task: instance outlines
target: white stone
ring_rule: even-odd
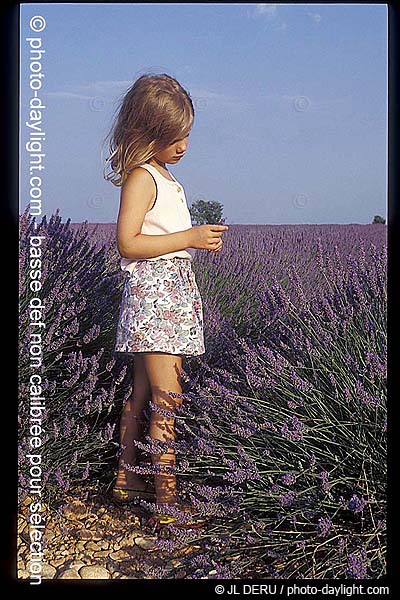
[[[69,568],[65,570],[61,572],[61,574],[56,578],[61,579],[81,579],[80,575],[76,569],[69,569]]]
[[[145,550],[149,550],[153,548],[155,545],[157,538],[158,537],[139,537],[135,538],[135,544],[141,548]]]
[[[42,571],[41,575],[43,579],[54,579],[56,574],[57,569],[53,566],[50,564],[43,563],[42,566]]]
[[[74,559],[68,564],[68,568],[72,569],[76,569],[78,571],[82,566],[86,566],[84,562],[80,560]]]
[[[88,566],[84,566],[79,569],[79,574],[82,579],[110,579],[110,574],[106,568],[96,565],[90,565]]]
[[[18,569],[18,579],[26,579],[30,577],[30,572],[24,569]]]

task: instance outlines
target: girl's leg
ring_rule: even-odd
[[[150,383],[153,403],[162,408],[173,412],[181,403],[181,398],[171,398],[168,394],[168,390],[182,394],[181,382],[182,356],[165,353],[150,353],[145,355],[144,360],[148,379]],[[151,412],[149,434],[152,439],[164,441],[175,441],[174,418],[164,416],[154,411]],[[172,504],[177,501],[176,488],[176,474],[161,473],[154,476],[157,501],[158,504],[168,503]],[[152,461],[154,465],[158,465],[176,467],[175,449],[169,447],[165,453],[157,454],[152,454]]]
[[[137,354],[134,358],[133,373],[134,384],[132,393],[126,403],[121,417],[120,428],[120,440],[121,444],[124,448],[119,460],[118,474],[116,482],[116,487],[125,487],[135,489],[145,489],[146,484],[140,476],[129,470],[124,468],[123,463],[130,465],[137,465],[138,453],[138,449],[133,443],[133,439],[140,440],[143,438],[144,430],[144,421],[143,412],[151,396],[151,388],[147,376],[142,355]]]

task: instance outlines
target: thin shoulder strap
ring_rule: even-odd
[[[171,171],[168,171],[174,180],[175,182],[179,184],[179,183],[176,179]]]
[[[141,166],[149,168],[151,171],[152,172],[156,172],[158,176],[160,176],[161,179],[168,179],[158,171],[154,166],[147,163],[143,163]],[[179,186],[180,184],[176,179],[173,174],[169,171],[168,171],[172,177],[175,183],[177,183]]]

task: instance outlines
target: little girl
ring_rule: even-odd
[[[175,469],[176,461],[174,448],[167,443],[175,440],[174,419],[154,410],[150,414],[149,434],[152,440],[165,442],[160,453],[151,455],[152,464],[160,466],[154,475],[155,488],[150,489],[143,480],[128,467],[137,463],[137,449],[132,441],[143,438],[143,415],[151,399],[154,406],[174,412],[182,399],[168,394],[168,390],[182,395],[181,380],[182,356],[205,354],[202,301],[192,267],[192,256],[187,249],[192,248],[218,252],[222,247],[222,233],[229,228],[224,225],[204,225],[193,227],[183,187],[167,168],[166,164],[176,164],[185,154],[194,118],[194,108],[189,94],[172,76],[145,74],[136,80],[124,97],[112,131],[109,159],[113,173],[104,177],[122,188],[117,226],[117,242],[121,268],[126,274],[120,310],[114,351],[133,358],[134,389],[123,410],[120,427],[121,447],[116,484],[112,496],[122,502],[138,497],[188,510],[177,497]],[[162,512],[153,517],[164,523]]]

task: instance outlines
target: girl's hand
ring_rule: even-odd
[[[217,252],[221,251],[223,243],[222,242],[222,238],[221,238],[218,243],[214,249],[208,249],[208,252]]]
[[[222,246],[222,233],[228,229],[228,226],[215,224],[205,224],[207,225],[194,226],[189,231],[189,236],[190,240],[189,247],[200,249],[204,249],[212,251],[219,251]]]

